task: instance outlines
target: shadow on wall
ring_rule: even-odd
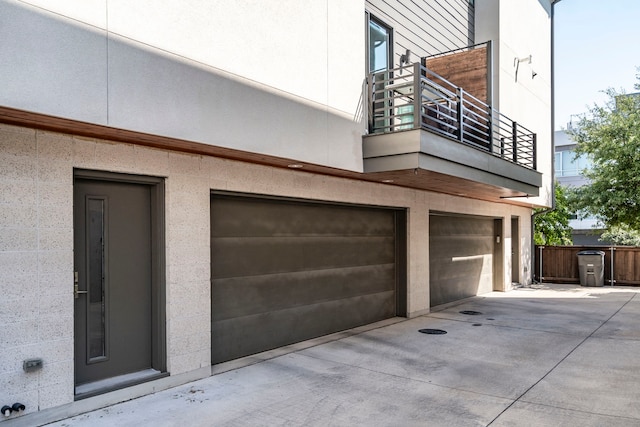
[[[0,55],[3,59],[0,66],[3,83],[0,87],[0,104],[4,106],[113,127],[287,158],[362,172],[361,137],[365,130],[361,106],[354,105],[354,111],[349,113],[333,110],[329,107],[170,53],[34,8],[0,0]],[[290,73],[296,70],[282,70]]]

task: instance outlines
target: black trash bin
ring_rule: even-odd
[[[580,282],[581,286],[588,286],[597,287],[604,286],[604,260],[605,254],[603,251],[591,250],[581,251],[577,253]]]

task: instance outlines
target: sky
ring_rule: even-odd
[[[606,102],[607,98],[601,91],[611,87],[628,93],[637,92],[634,88],[636,81],[636,67],[640,67],[640,0],[562,0],[555,8],[555,130],[564,129],[570,120],[576,121],[577,117],[570,116],[588,112],[589,107],[595,104],[602,105]]]

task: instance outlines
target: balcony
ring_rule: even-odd
[[[536,171],[536,134],[519,123],[498,112],[488,104],[420,63],[416,63],[394,69],[368,75],[368,103],[369,133],[363,139],[364,173],[376,175],[381,181],[434,191],[495,201],[503,198],[537,196],[541,185],[541,174]]]

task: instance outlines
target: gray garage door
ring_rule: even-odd
[[[495,226],[493,218],[464,217],[437,215],[431,214],[430,219],[430,295],[431,307],[491,291],[493,287]]]
[[[396,260],[402,253],[397,235],[405,213],[389,210],[213,194],[211,204],[212,310],[212,363],[217,363],[392,317],[399,311],[397,283],[402,281],[402,273],[396,270]]]

